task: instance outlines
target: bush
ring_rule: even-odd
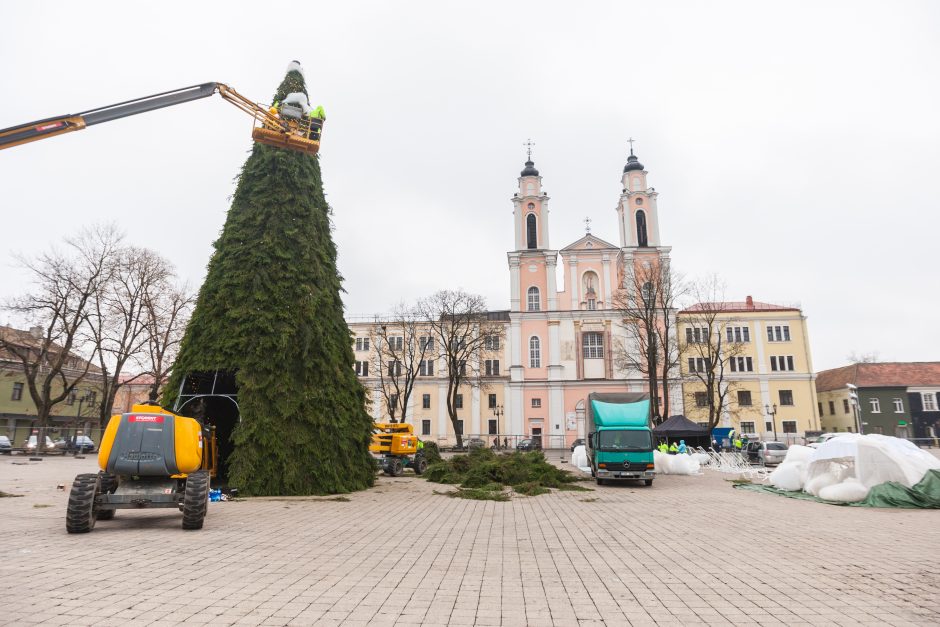
[[[423,445],[423,449],[422,449],[425,459],[428,461],[429,465],[442,461],[439,448],[436,442],[430,441],[422,441]]]
[[[550,489],[587,490],[582,487],[574,485],[579,479],[567,471],[558,468],[547,462],[541,451],[504,453],[498,454],[487,448],[480,448],[461,455],[456,455],[448,460],[442,460],[431,465],[424,476],[427,480],[438,483],[457,484],[466,495],[449,494],[463,498],[483,498],[479,492],[491,492],[502,496],[488,500],[506,500],[503,487],[512,487],[516,493],[531,496],[547,493]]]

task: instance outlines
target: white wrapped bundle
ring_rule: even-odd
[[[816,451],[813,448],[800,445],[793,445],[788,448],[784,463],[789,462],[805,462]]]
[[[805,464],[802,462],[785,462],[781,464],[769,475],[768,480],[773,486],[786,491],[798,491],[802,489],[803,483],[803,472]]]
[[[858,479],[851,477],[840,483],[822,488],[819,493],[819,498],[830,501],[843,502],[855,502],[864,500],[868,496],[869,488],[862,484]]]
[[[579,468],[585,467],[589,466],[586,453],[585,446],[576,446],[571,456],[571,464]]]

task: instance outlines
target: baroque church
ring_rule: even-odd
[[[621,179],[622,190],[616,205],[618,232],[616,245],[591,233],[559,249],[551,246],[549,198],[542,190],[542,179],[530,156],[518,180],[518,190],[512,198],[516,249],[508,253],[511,287],[508,338],[509,375],[506,411],[508,432],[540,437],[547,446],[559,446],[585,435],[584,417],[588,394],[595,392],[648,392],[648,382],[641,373],[625,371],[617,358],[617,347],[629,341],[620,324],[622,303],[615,306],[615,294],[622,289],[625,299],[637,299],[634,275],[652,264],[669,265],[670,247],[661,244],[657,193],[648,183],[648,173],[631,148]],[[682,390],[678,382],[669,389],[671,413],[682,413]],[[560,262],[564,288],[558,290],[557,267]]]

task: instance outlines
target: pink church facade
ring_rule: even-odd
[[[561,448],[586,435],[585,408],[590,392],[648,392],[648,381],[642,374],[621,368],[616,357],[619,347],[630,341],[621,323],[621,312],[614,308],[614,295],[621,290],[631,300],[634,269],[646,264],[668,264],[670,248],[660,244],[657,192],[648,186],[647,172],[631,152],[621,178],[623,190],[615,206],[618,228],[615,245],[591,233],[559,249],[551,246],[549,197],[542,191],[542,178],[530,160],[518,179],[518,188],[512,198],[514,246],[507,254],[511,290],[509,309],[497,312],[505,328],[498,352],[488,356],[498,359],[482,385],[461,390],[462,401],[457,412],[459,428],[465,437],[479,437],[489,445],[495,438],[512,446],[524,437],[540,438],[543,448]],[[445,408],[446,377],[444,357],[439,354],[433,371],[419,377],[408,403],[407,419],[421,437],[435,440],[442,445],[454,444],[456,434]],[[374,363],[369,366],[375,352],[368,340],[373,322],[348,322],[355,339],[356,369],[372,397],[371,412],[376,421],[386,420]],[[659,394],[670,394],[670,413],[683,413],[682,389],[677,380]]]
[[[619,246],[590,233],[560,249],[551,247],[549,198],[542,190],[542,178],[530,159],[518,179],[518,190],[512,198],[515,248],[507,254],[510,273],[511,296],[507,342],[509,346],[509,379],[506,392],[506,427],[510,432],[540,438],[544,446],[558,448],[586,435],[585,408],[590,392],[647,392],[648,382],[642,374],[621,369],[616,358],[617,347],[629,341],[621,326],[621,314],[614,306],[614,294],[622,289],[632,298],[633,273],[638,264],[668,264],[670,248],[660,242],[657,192],[648,186],[647,173],[632,152],[622,176],[623,191],[616,205]],[[682,393],[678,383],[669,388],[672,413],[682,413]]]

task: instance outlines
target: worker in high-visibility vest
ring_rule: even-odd
[[[678,445],[674,442],[670,445],[669,450],[669,454],[678,454],[679,450],[679,449]]]
[[[742,442],[740,438],[735,438],[733,444],[736,451],[741,451],[742,447]]]

